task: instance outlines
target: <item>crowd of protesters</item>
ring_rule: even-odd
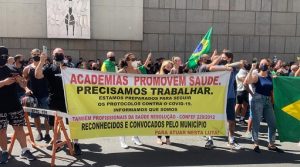
[[[38,49],[32,49],[30,58],[27,61],[24,56],[20,54],[14,56],[9,54],[8,49],[4,47],[0,47],[0,95],[1,99],[0,108],[0,133],[2,154],[1,163],[7,163],[8,159],[7,144],[7,124],[11,124],[17,135],[17,139],[22,147],[21,157],[31,160],[36,159],[27,147],[25,134],[23,128],[25,124],[22,106],[31,101],[36,102],[34,107],[56,110],[67,112],[65,104],[62,80],[59,76],[61,69],[66,67],[107,72],[143,74],[170,75],[188,73],[200,73],[216,71],[231,71],[230,81],[228,87],[226,112],[228,124],[228,146],[232,149],[239,150],[243,148],[238,142],[235,137],[235,129],[236,123],[247,127],[244,137],[251,139],[254,143],[253,150],[258,153],[260,152],[258,140],[259,127],[263,117],[268,125],[268,149],[274,151],[282,153],[284,151],[275,146],[276,127],[272,101],[272,78],[278,76],[300,76],[299,59],[294,62],[287,63],[274,57],[271,59],[264,59],[258,60],[254,58],[252,62],[241,60],[234,62],[235,59],[233,53],[225,49],[220,53],[215,50],[211,56],[206,54],[201,56],[198,61],[198,67],[194,69],[189,69],[183,62],[180,57],[173,57],[170,59],[160,58],[154,59],[155,55],[149,54],[145,60],[138,59],[137,55],[130,53],[125,54],[120,61],[117,61],[114,52],[108,52],[106,56],[107,60],[86,60],[83,58],[79,58],[79,62],[75,63],[72,60],[72,56],[65,55],[63,49],[59,48],[54,49],[51,56],[45,54]],[[36,141],[60,142],[60,137],[55,141],[51,141],[50,131],[54,124],[54,118],[50,116],[31,114],[37,131]],[[157,136],[157,144],[171,144],[171,140],[170,136],[165,136],[165,141],[161,136]],[[207,136],[207,142],[204,148],[209,149],[214,149],[213,136]],[[73,140],[76,155],[81,154],[81,150],[77,140]],[[138,136],[133,136],[132,140],[134,144],[139,145],[143,144]],[[120,137],[120,144],[122,148],[128,148],[124,137]],[[45,131],[43,135],[40,116],[44,117]]]

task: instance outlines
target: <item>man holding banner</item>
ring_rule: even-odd
[[[49,108],[52,110],[58,111],[62,112],[67,113],[67,109],[66,108],[64,91],[63,84],[61,76],[61,68],[65,68],[63,62],[65,56],[64,55],[64,50],[60,48],[56,48],[53,52],[53,64],[46,66],[44,74],[45,78],[47,78],[49,85],[49,93],[50,91],[49,100]],[[76,155],[78,155],[82,154],[80,146],[78,142],[78,140],[74,139],[74,151]],[[50,126],[54,127],[54,121],[55,121],[53,116],[49,116],[49,122]],[[40,63],[44,65],[47,58],[47,56],[46,55],[42,55],[41,58]],[[57,143],[61,142],[60,135],[59,135],[57,141],[52,141]],[[56,150],[59,151],[60,149]]]
[[[221,60],[219,63],[219,65],[210,67],[210,71],[231,71],[230,80],[229,80],[227,96],[227,103],[226,110],[228,125],[229,132],[228,133],[228,145],[229,145],[231,149],[238,150],[242,149],[242,147],[236,142],[234,138],[235,124],[235,105],[236,99],[234,85],[235,80],[237,71],[235,66],[230,64],[233,60],[233,53],[232,53],[228,50],[223,52],[221,56]]]

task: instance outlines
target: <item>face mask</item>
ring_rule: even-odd
[[[169,70],[165,69],[163,70],[165,74],[169,74],[171,72]]]
[[[268,69],[268,66],[264,64],[260,66],[260,70],[265,71],[269,70]]]
[[[109,57],[110,62],[111,61],[115,61],[115,57]]]
[[[56,53],[54,56],[54,60],[57,62],[62,62],[64,59],[64,54],[62,53]]]
[[[133,61],[132,63],[131,61],[131,65],[135,68],[139,67],[138,66],[138,62],[137,61]]]
[[[92,70],[97,70],[97,67],[92,67]]]
[[[226,65],[227,63],[227,61],[225,60],[221,60],[219,63],[219,65]]]
[[[67,64],[68,62],[67,58],[66,60],[65,58],[63,61],[64,64]]]
[[[207,60],[206,59],[205,64],[211,64],[213,62],[211,60]]]
[[[22,65],[26,64],[25,63],[25,61],[23,60],[18,62]]]
[[[251,69],[251,64],[247,64],[243,67],[248,71]]]
[[[40,57],[38,56],[34,56],[33,59],[35,62],[39,62],[40,61]]]

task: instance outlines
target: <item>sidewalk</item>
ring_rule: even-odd
[[[261,154],[258,154],[252,151],[252,146],[250,141],[242,138],[237,138],[237,141],[246,149],[239,151],[232,151],[227,147],[226,138],[215,138],[214,143],[216,147],[214,150],[205,150],[204,146],[206,142],[203,137],[195,136],[185,136],[171,137],[172,145],[164,145],[160,146],[156,144],[156,137],[141,137],[142,142],[146,144],[142,146],[136,146],[132,144],[131,137],[126,138],[129,149],[122,149],[120,146],[118,137],[102,138],[83,140],[80,141],[83,153],[83,155],[76,157],[68,156],[64,150],[57,154],[56,165],[59,166],[140,166],[201,166],[205,165],[220,166],[230,165],[231,166],[259,166],[263,167],[268,166],[272,167],[277,166],[300,166],[300,146],[296,143],[281,143],[277,142],[280,148],[284,149],[287,152],[283,154],[268,151],[266,147],[267,143],[266,127],[261,129],[266,133],[262,133],[261,138]],[[38,160],[31,163],[25,160],[20,159],[19,156],[21,150],[17,141],[12,154],[13,158],[5,166],[22,166],[49,167],[51,159],[51,151],[44,148],[39,149],[41,150],[31,149],[33,153],[38,159]],[[7,133],[13,133],[12,128],[10,127]],[[239,131],[236,133],[241,136],[242,132]],[[43,141],[41,144],[45,144]]]

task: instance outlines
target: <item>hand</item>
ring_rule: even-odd
[[[41,53],[40,60],[41,62],[45,62],[47,59],[48,58],[46,53]]]
[[[19,75],[18,75],[14,77],[17,83],[18,82],[19,83],[24,82],[24,78]]]
[[[151,51],[148,55],[147,59],[151,59],[152,55],[152,53]]]
[[[217,55],[217,49],[215,49],[213,53],[213,55]]]
[[[256,69],[257,65],[257,63],[252,63],[252,67],[251,68],[252,70]]]
[[[234,69],[231,67],[226,66],[226,71],[232,71]]]
[[[60,67],[63,71],[64,70],[68,67],[64,64],[61,64]]]
[[[12,77],[8,77],[10,78],[7,78],[1,82],[5,83],[3,84],[7,86],[12,84],[16,82],[16,79]]]
[[[26,90],[25,94],[28,95],[32,95],[33,93],[31,90],[27,89]]]

